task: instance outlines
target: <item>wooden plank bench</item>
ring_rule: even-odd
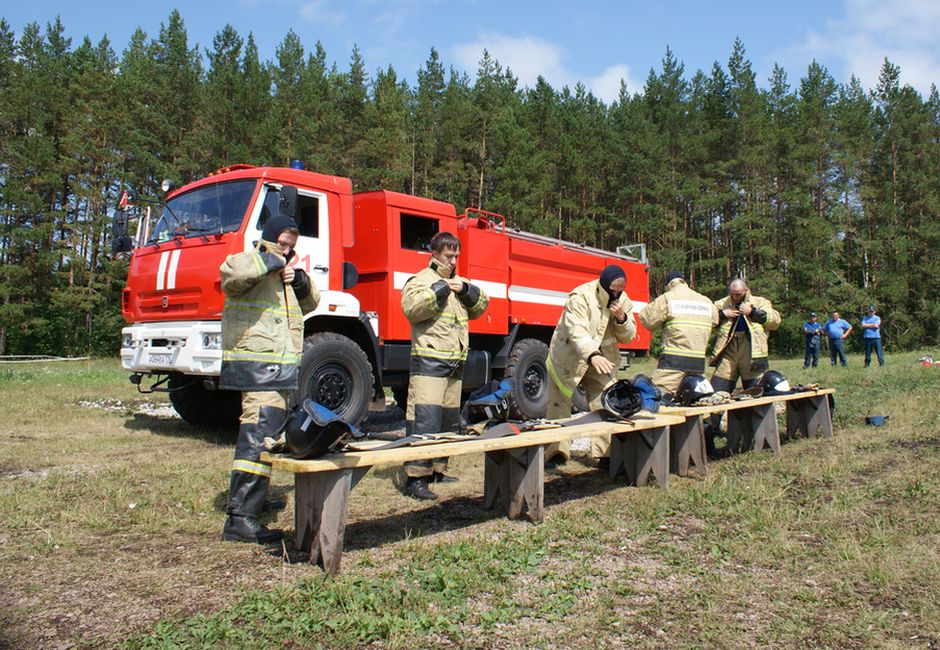
[[[681,476],[687,476],[693,467],[700,473],[708,472],[705,450],[704,419],[710,415],[728,413],[728,448],[734,451],[742,449],[761,450],[768,446],[773,452],[779,452],[780,440],[776,417],[776,403],[786,402],[786,434],[791,437],[799,433],[810,438],[819,435],[832,436],[831,414],[828,396],[834,393],[835,389],[818,389],[818,390],[766,397],[707,406],[665,406],[660,409],[661,413],[685,417],[684,422],[670,426],[671,471]]]
[[[458,441],[381,450],[334,453],[314,460],[296,460],[284,455],[263,453],[261,459],[272,464],[274,469],[295,473],[295,549],[309,553],[309,562],[321,564],[328,574],[335,575],[340,570],[350,491],[373,466],[399,465],[407,461],[422,460],[484,452],[484,507],[490,509],[500,500],[504,501],[509,519],[517,519],[526,511],[533,522],[541,522],[544,517],[544,449],[547,444],[585,437],[611,435],[610,474],[614,478],[621,470],[625,472],[629,483],[639,486],[645,485],[652,476],[663,489],[667,486],[669,470],[669,428],[685,421],[681,416],[640,412],[629,421],[599,422],[528,431],[515,435],[498,438],[467,437]]]

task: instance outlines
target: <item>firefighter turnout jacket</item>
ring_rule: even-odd
[[[750,344],[750,368],[741,368],[741,372],[760,373],[768,370],[768,333],[779,328],[782,316],[773,308],[771,301],[753,294],[748,290],[741,304],[735,304],[730,295],[713,303],[719,313],[720,324],[714,352],[709,365],[718,366],[736,331],[741,331],[748,336]],[[752,309],[750,317],[743,315],[733,318],[726,318],[723,313],[723,309],[736,309],[748,303]],[[743,320],[743,326],[738,325],[739,320]]]
[[[691,289],[682,278],[672,280],[664,293],[648,304],[638,313],[637,318],[642,325],[651,331],[661,327],[663,350],[658,362],[658,369],[704,374],[706,354],[712,327],[719,322],[718,310],[709,298]]]
[[[570,398],[589,367],[589,359],[595,352],[599,352],[612,363],[619,367],[620,359],[619,344],[627,344],[636,337],[636,324],[632,313],[633,305],[625,291],[617,298],[627,318],[624,323],[616,323],[608,307],[610,296],[597,279],[578,286],[570,292],[561,317],[552,337],[547,362],[548,369],[552,380],[566,398]]]
[[[222,318],[222,337],[223,355],[219,388],[243,391],[295,391],[298,384],[298,371],[303,345],[303,315],[315,309],[321,297],[316,286],[302,269],[296,269],[293,283],[289,286],[282,281],[281,272],[289,260],[284,257],[279,246],[260,239],[254,250],[228,256],[220,267],[222,288],[226,296]]]
[[[446,280],[452,276],[449,269],[432,258],[428,267],[419,272],[408,280],[402,290],[402,309],[411,326],[412,334],[411,357],[411,372],[438,377],[451,375],[456,370],[462,371],[462,367],[467,357],[469,344],[468,321],[482,315],[488,306],[489,298],[481,288],[458,276],[453,277],[464,282],[464,290],[457,295],[450,288]]]

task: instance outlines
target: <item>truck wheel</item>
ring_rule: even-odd
[[[317,332],[305,339],[300,371],[299,388],[297,395],[298,401],[308,397],[337,413],[343,420],[358,425],[367,414],[372,393],[373,379],[371,365],[364,351],[353,341],[347,337],[333,332]]]
[[[513,346],[504,375],[512,379],[514,386],[510,400],[510,418],[535,419],[545,417],[548,399],[548,385],[549,377],[546,365],[548,346],[538,339],[528,338],[519,341]]]
[[[206,388],[201,377],[185,375],[181,373],[171,373],[168,384],[170,400],[174,408],[184,421],[195,426],[222,427],[237,425],[241,410],[240,392],[227,390],[210,390]]]

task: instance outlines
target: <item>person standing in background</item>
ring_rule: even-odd
[[[805,338],[805,352],[803,368],[806,369],[812,365],[815,369],[818,365],[819,350],[822,326],[818,321],[816,312],[810,312],[809,316],[809,320],[803,323],[802,328]]]
[[[870,305],[867,311],[867,315],[862,317],[861,324],[865,358],[864,363],[864,367],[869,367],[871,359],[871,352],[875,352],[880,366],[884,366],[884,358],[883,349],[880,332],[881,319],[875,312],[875,305]]]
[[[841,319],[838,311],[833,311],[830,319],[822,326],[827,335],[831,361],[831,365],[835,366],[838,358],[843,368],[847,366],[844,341],[852,330],[852,326],[846,321]]]

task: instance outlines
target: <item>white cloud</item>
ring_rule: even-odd
[[[643,85],[632,77],[628,66],[624,64],[616,64],[605,69],[599,76],[591,78],[584,84],[591,89],[595,95],[609,104],[619,98],[621,82],[625,82],[628,93],[632,94],[643,91]]]
[[[343,12],[335,10],[328,6],[327,0],[309,0],[301,3],[298,7],[297,13],[300,18],[305,21],[320,25],[338,25],[346,22],[346,16]]]
[[[533,87],[539,76],[544,77],[556,90],[566,86],[573,88],[579,81],[599,98],[608,103],[618,98],[622,78],[631,92],[640,91],[642,86],[632,79],[628,65],[620,63],[609,65],[596,76],[585,76],[571,70],[566,63],[568,52],[559,45],[534,36],[515,37],[497,33],[488,33],[481,36],[474,41],[454,46],[453,51],[457,64],[474,77],[485,49],[504,68],[509,68],[523,86]]]
[[[824,64],[828,61],[841,61],[846,79],[853,74],[869,89],[876,87],[883,60],[887,58],[901,69],[901,82],[909,84],[925,95],[932,84],[940,83],[940,6],[935,0],[845,0],[843,17],[827,21],[825,28],[819,31],[810,32],[801,43],[791,48],[791,52],[807,59],[813,58]]]

